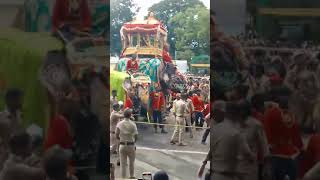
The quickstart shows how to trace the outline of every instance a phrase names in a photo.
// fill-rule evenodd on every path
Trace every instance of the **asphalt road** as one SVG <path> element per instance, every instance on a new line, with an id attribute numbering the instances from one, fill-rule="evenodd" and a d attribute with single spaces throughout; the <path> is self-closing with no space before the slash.
<path id="1" fill-rule="evenodd" d="M 154 131 L 153 126 L 147 125 L 138 124 L 139 138 L 137 143 L 137 147 L 135 165 L 135 177 L 140 179 L 143 172 L 149 172 L 154 173 L 159 170 L 165 170 L 169 174 L 170 180 L 197 180 L 197 172 L 206 156 L 209 149 L 209 136 L 207 140 L 208 145 L 204 145 L 200 144 L 202 135 L 205 130 L 196 131 L 193 138 L 189 138 L 189 133 L 184 133 L 184 142 L 188 146 L 179 146 L 170 144 L 170 139 L 173 133 L 174 127 L 166 127 L 168 134 L 163 134 L 159 133 L 155 134 Z M 120 169 L 117 165 L 115 175 L 116 173 L 116 178 L 120 178 Z M 110 159 L 115 164 L 117 160 L 117 155 L 112 155 Z M 167 123 L 174 123 L 171 117 Z M 206 167 L 209 168 L 209 163 Z"/>

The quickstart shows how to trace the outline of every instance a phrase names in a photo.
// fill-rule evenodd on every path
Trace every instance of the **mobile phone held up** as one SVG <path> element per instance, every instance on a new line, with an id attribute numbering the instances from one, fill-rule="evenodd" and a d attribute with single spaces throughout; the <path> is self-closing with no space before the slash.
<path id="1" fill-rule="evenodd" d="M 142 180 L 152 180 L 152 173 L 150 172 L 146 172 L 142 173 Z"/>

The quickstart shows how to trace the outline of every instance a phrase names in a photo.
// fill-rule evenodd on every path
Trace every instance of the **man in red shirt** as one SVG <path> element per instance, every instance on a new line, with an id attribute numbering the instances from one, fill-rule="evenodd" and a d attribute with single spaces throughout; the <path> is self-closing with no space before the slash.
<path id="1" fill-rule="evenodd" d="M 56 0 L 55 5 L 53 10 L 53 14 L 52 19 L 53 29 L 52 29 L 54 33 L 58 31 L 58 30 L 63 31 L 64 36 L 69 35 L 73 36 L 74 35 L 89 35 L 89 34 L 85 32 L 89 32 L 91 27 L 91 17 L 88 5 L 86 0 Z"/>
<path id="2" fill-rule="evenodd" d="M 152 104 L 152 111 L 154 123 L 158 123 L 161 124 L 162 122 L 162 110 L 165 103 L 165 99 L 164 95 L 161 91 L 159 87 L 158 87 L 154 93 L 153 91 L 150 95 L 151 100 Z M 161 133 L 168 133 L 164 130 L 164 126 L 163 125 L 159 125 L 159 126 L 161 129 Z M 155 131 L 157 134 L 157 125 L 155 125 Z"/>
<path id="3" fill-rule="evenodd" d="M 163 61 L 167 63 L 174 63 L 172 61 L 172 57 L 170 55 L 168 51 L 169 51 L 169 46 L 167 43 L 164 47 L 162 57 L 163 57 Z"/>
<path id="4" fill-rule="evenodd" d="M 275 180 L 283 180 L 287 174 L 291 180 L 296 180 L 297 176 L 297 166 L 296 159 L 300 154 L 303 148 L 303 144 L 298 123 L 297 123 L 295 118 L 292 113 L 288 111 L 288 97 L 281 96 L 277 98 L 277 102 L 279 105 L 279 107 L 275 106 L 266 111 L 266 117 L 265 121 L 266 133 L 272 157 L 272 161 L 273 173 Z"/>
<path id="5" fill-rule="evenodd" d="M 126 100 L 124 105 L 124 109 L 128 108 L 133 109 L 133 103 L 132 98 L 133 94 L 130 92 L 128 92 Z"/>
<path id="6" fill-rule="evenodd" d="M 137 57 L 138 56 L 134 55 L 133 56 L 132 58 L 128 60 L 126 68 L 127 72 L 136 72 L 140 69 L 139 68 Z"/>
<path id="7" fill-rule="evenodd" d="M 203 127 L 204 119 L 203 111 L 204 109 L 204 104 L 202 99 L 200 95 L 201 90 L 197 90 L 196 94 L 194 95 L 193 96 L 191 100 L 192 100 L 194 106 L 194 110 L 195 124 L 198 127 Z"/>
<path id="8" fill-rule="evenodd" d="M 70 149 L 72 148 L 73 140 L 73 136 L 71 132 L 71 126 L 69 121 L 70 114 L 73 110 L 74 104 L 75 103 L 70 100 L 64 99 L 59 103 L 59 111 L 57 115 L 52 119 L 49 122 L 49 126 L 47 132 L 46 139 L 44 145 L 45 150 L 46 150 L 50 148 L 55 145 L 58 145 L 65 149 Z"/>

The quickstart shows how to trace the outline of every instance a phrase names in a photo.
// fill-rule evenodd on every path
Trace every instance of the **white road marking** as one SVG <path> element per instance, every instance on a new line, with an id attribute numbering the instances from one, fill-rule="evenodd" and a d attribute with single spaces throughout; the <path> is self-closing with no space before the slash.
<path id="1" fill-rule="evenodd" d="M 208 152 L 192 151 L 177 150 L 165 149 L 150 148 L 146 147 L 139 147 L 138 145 L 137 149 L 144 150 L 156 151 L 165 152 L 172 152 L 179 153 L 194 154 L 198 154 L 207 155 L 208 153 Z"/>

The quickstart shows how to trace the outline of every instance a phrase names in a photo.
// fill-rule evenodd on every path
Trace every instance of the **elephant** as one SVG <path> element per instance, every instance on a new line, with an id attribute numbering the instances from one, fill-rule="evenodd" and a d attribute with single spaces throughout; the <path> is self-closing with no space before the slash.
<path id="1" fill-rule="evenodd" d="M 174 64 L 163 62 L 162 60 L 155 58 L 150 59 L 146 58 L 142 59 L 139 59 L 139 72 L 140 72 L 150 77 L 152 83 L 151 84 L 151 90 L 155 89 L 154 88 L 154 84 L 156 83 L 161 85 L 160 86 L 164 94 L 167 94 L 169 89 L 172 87 L 173 82 L 173 78 L 177 73 L 177 69 Z M 118 71 L 126 71 L 126 65 L 129 58 L 121 58 L 115 68 Z"/>

